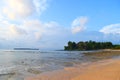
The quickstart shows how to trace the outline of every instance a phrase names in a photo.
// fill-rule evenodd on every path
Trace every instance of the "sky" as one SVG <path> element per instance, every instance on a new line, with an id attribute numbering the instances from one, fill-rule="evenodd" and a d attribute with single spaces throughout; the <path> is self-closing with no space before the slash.
<path id="1" fill-rule="evenodd" d="M 75 41 L 75 42 L 92 40 L 97 41 L 101 41 L 101 42 L 105 41 L 109 41 L 115 44 L 120 44 L 120 9 L 119 11 L 120 5 L 120 0 L 69 0 L 0 0 L 0 49 L 10 49 L 18 47 L 26 47 L 33 48 L 46 49 L 46 50 L 50 49 L 54 50 L 63 49 L 65 45 L 67 45 L 68 40 L 69 41 Z"/>

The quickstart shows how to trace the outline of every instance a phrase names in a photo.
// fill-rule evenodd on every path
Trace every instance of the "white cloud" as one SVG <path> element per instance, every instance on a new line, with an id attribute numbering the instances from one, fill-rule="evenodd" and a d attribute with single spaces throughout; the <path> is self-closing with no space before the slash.
<path id="1" fill-rule="evenodd" d="M 0 41 L 0 43 L 5 43 L 4 44 L 4 46 L 9 44 L 9 47 L 16 47 L 22 46 L 22 47 L 26 46 L 31 47 L 35 47 L 37 46 L 43 48 L 61 48 L 66 44 L 68 40 L 73 40 L 77 38 L 78 40 L 78 35 L 80 34 L 74 35 L 72 35 L 73 32 L 73 34 L 80 32 L 86 29 L 86 24 L 88 20 L 88 18 L 84 16 L 83 17 L 79 17 L 74 20 L 69 28 L 67 30 L 66 28 L 61 26 L 61 25 L 54 21 L 44 22 L 41 21 L 39 16 L 40 16 L 43 11 L 46 10 L 47 6 L 47 4 L 48 0 L 0 0 L 4 2 L 5 3 L 0 6 L 3 6 L 0 12 L 0 34 L 3 34 L 0 36 L 0 40 L 3 42 Z M 72 32 L 71 34 L 71 28 L 72 26 Z M 84 34 L 81 34 L 81 36 L 84 36 Z M 57 45 L 57 47 L 55 46 L 53 45 Z M 88 38 L 87 34 L 86 37 Z M 5 41 L 6 39 L 6 43 Z"/>
<path id="2" fill-rule="evenodd" d="M 39 20 L 27 20 L 29 21 L 24 21 L 24 23 L 20 26 L 25 28 L 24 29 L 31 35 L 32 34 L 36 35 L 35 36 L 35 39 L 41 39 L 44 35 L 44 37 L 49 36 L 53 36 L 61 33 L 61 30 L 63 30 L 61 26 L 57 23 L 52 21 L 44 23 Z"/>
<path id="3" fill-rule="evenodd" d="M 102 28 L 100 31 L 101 32 L 105 34 L 120 34 L 120 23 L 116 24 L 114 24 L 108 25 Z"/>
<path id="4" fill-rule="evenodd" d="M 47 22 L 43 22 L 38 19 L 31 19 L 27 20 L 24 20 L 19 23 L 12 23 L 9 21 L 1 21 L 0 24 L 1 28 L 0 26 L 0 34 L 1 32 L 2 36 L 0 36 L 1 39 L 3 39 L 7 40 L 6 46 L 10 41 L 11 44 L 8 45 L 14 46 L 24 46 L 22 47 L 26 46 L 31 47 L 29 46 L 35 47 L 37 46 L 47 48 L 58 48 L 53 46 L 56 45 L 58 45 L 58 47 L 62 48 L 65 43 L 67 43 L 68 40 L 66 40 L 70 38 L 67 38 L 71 36 L 70 28 L 67 29 L 63 27 L 56 22 L 52 21 Z M 14 45 L 11 43 L 12 42 L 14 42 Z M 83 25 L 84 23 L 83 21 L 83 23 L 81 22 Z M 60 41 L 60 42 L 57 41 L 61 40 Z M 23 44 L 25 45 L 22 45 Z"/>
<path id="5" fill-rule="evenodd" d="M 0 38 L 5 38 L 3 39 L 9 40 L 22 39 L 24 35 L 25 37 L 27 35 L 27 31 L 15 24 L 12 24 L 8 22 L 3 22 L 5 21 L 1 22 L 0 23 L 0 34 L 1 34 Z"/>
<path id="6" fill-rule="evenodd" d="M 40 32 L 36 32 L 34 33 L 35 35 L 36 40 L 40 40 L 42 38 L 42 34 Z"/>
<path id="7" fill-rule="evenodd" d="M 13 37 L 13 35 L 17 35 L 16 36 L 22 35 L 26 35 L 27 33 L 25 30 L 14 25 L 11 25 L 9 28 L 9 30 Z"/>
<path id="8" fill-rule="evenodd" d="M 23 18 L 28 17 L 36 13 L 38 14 L 39 13 L 40 14 L 46 9 L 47 5 L 47 0 L 3 0 L 5 5 L 2 7 L 2 11 L 3 15 L 9 19 L 13 19 L 12 20 L 19 18 Z"/>
<path id="9" fill-rule="evenodd" d="M 15 40 L 17 39 L 19 41 L 18 39 L 22 40 L 26 40 L 37 41 L 41 39 L 43 39 L 49 36 L 54 37 L 59 35 L 63 33 L 64 28 L 62 27 L 57 23 L 53 21 L 43 23 L 43 22 L 37 19 L 35 20 L 26 20 L 24 21 L 20 24 L 13 24 L 9 22 L 5 21 L 0 22 L 0 27 L 1 25 L 0 29 L 0 33 L 2 34 L 0 37 L 0 38 L 4 38 L 8 40 Z"/>
<path id="10" fill-rule="evenodd" d="M 47 0 L 33 0 L 34 3 L 36 8 L 36 11 L 41 14 L 41 11 L 42 13 L 45 9 L 46 11 L 47 5 Z"/>
<path id="11" fill-rule="evenodd" d="M 48 47 L 49 45 L 49 48 L 54 45 L 51 44 L 57 44 L 57 40 L 55 39 L 59 39 L 65 35 L 67 34 L 63 34 L 66 32 L 64 28 L 56 22 L 55 21 L 43 22 L 37 17 L 35 16 L 38 16 L 46 9 L 47 5 L 47 0 L 2 0 L 4 3 L 0 12 L 0 32 L 2 35 L 0 37 L 0 41 L 1 39 L 3 43 L 4 42 L 7 48 L 7 46 L 9 42 L 9 47 L 22 46 L 26 46 L 30 47 L 30 46 L 34 47 L 39 46 L 39 47 L 44 46 Z M 4 39 L 5 40 L 7 41 L 5 43 Z M 12 43 L 10 42 L 14 42 L 14 44 Z M 63 44 L 58 43 L 61 45 Z M 4 40 L 2 40 L 3 38 Z M 44 45 L 43 43 L 44 41 Z M 0 42 L 1 44 L 1 41 Z"/>
<path id="12" fill-rule="evenodd" d="M 82 31 L 86 29 L 86 27 L 85 26 L 88 20 L 88 18 L 83 16 L 81 17 L 79 17 L 75 19 L 72 23 L 72 33 L 75 34 Z"/>

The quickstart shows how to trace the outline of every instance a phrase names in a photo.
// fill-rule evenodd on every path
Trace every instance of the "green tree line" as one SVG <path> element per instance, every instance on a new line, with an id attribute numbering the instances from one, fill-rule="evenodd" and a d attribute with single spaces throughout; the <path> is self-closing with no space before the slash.
<path id="1" fill-rule="evenodd" d="M 120 49 L 120 45 L 113 45 L 112 42 L 99 42 L 93 41 L 89 40 L 91 41 L 84 41 L 86 42 L 81 41 L 77 43 L 75 42 L 70 41 L 68 42 L 68 46 L 64 46 L 64 50 L 92 50 L 105 49 Z"/>

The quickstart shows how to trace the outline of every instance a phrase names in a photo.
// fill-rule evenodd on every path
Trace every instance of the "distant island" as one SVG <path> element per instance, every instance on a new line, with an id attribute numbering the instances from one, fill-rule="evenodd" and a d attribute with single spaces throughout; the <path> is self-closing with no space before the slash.
<path id="1" fill-rule="evenodd" d="M 98 42 L 90 40 L 91 41 L 84 41 L 86 42 L 81 41 L 77 43 L 75 42 L 70 41 L 68 42 L 68 46 L 64 46 L 64 50 L 93 50 L 106 49 L 120 49 L 120 45 L 119 44 L 113 45 L 112 42 Z"/>
<path id="2" fill-rule="evenodd" d="M 14 48 L 14 50 L 40 50 L 37 48 Z"/>

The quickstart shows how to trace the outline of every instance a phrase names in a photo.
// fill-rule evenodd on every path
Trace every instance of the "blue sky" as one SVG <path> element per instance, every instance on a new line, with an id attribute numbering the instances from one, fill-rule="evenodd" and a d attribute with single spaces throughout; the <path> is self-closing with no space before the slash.
<path id="1" fill-rule="evenodd" d="M 53 20 L 59 22 L 64 25 L 68 27 L 70 26 L 71 22 L 71 21 L 80 16 L 87 16 L 89 19 L 89 23 L 87 24 L 89 24 L 88 28 L 91 29 L 91 27 L 93 27 L 92 30 L 101 29 L 101 27 L 102 27 L 109 24 L 119 23 L 120 19 L 119 15 L 120 13 L 119 9 L 120 7 L 119 2 L 120 4 L 120 1 L 118 0 L 93 0 L 95 1 L 87 0 L 64 0 L 66 1 L 60 0 L 53 0 L 49 6 L 50 6 L 49 10 L 46 10 L 44 14 L 41 17 L 42 20 L 47 21 Z"/>
<path id="2" fill-rule="evenodd" d="M 119 11 L 120 5 L 119 6 L 120 1 L 118 0 L 92 0 L 94 1 L 88 0 L 1 0 L 0 3 L 0 35 L 0 48 L 3 49 L 3 48 L 8 49 L 16 47 L 30 47 L 44 49 L 63 49 L 65 45 L 67 45 L 68 40 L 69 41 L 77 41 L 75 42 L 82 41 L 90 40 L 101 41 L 110 41 L 114 43 L 115 44 L 119 44 L 120 42 L 120 9 Z"/>

